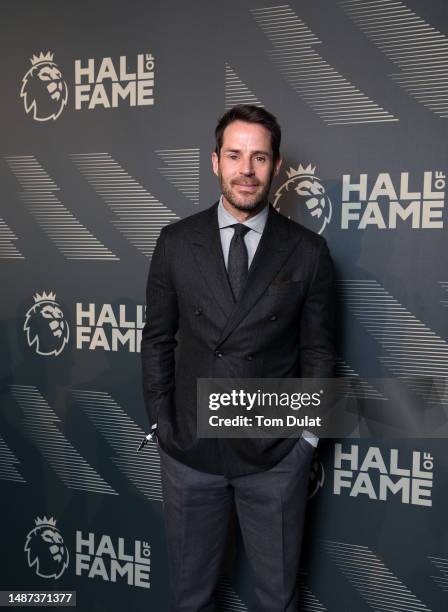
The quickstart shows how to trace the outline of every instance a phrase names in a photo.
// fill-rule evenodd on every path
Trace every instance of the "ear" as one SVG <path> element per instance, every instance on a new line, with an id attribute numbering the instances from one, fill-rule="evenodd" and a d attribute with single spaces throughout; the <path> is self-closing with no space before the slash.
<path id="1" fill-rule="evenodd" d="M 214 173 L 217 177 L 219 174 L 219 159 L 217 154 L 214 150 L 211 157 L 213 170 Z"/>
<path id="2" fill-rule="evenodd" d="M 279 172 L 283 161 L 282 158 L 279 158 L 276 162 L 274 168 L 274 176 L 277 176 Z"/>

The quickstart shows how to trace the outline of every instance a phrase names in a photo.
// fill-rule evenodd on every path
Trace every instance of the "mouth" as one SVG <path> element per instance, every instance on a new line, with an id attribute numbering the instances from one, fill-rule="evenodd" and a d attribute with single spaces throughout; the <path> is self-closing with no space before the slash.
<path id="1" fill-rule="evenodd" d="M 251 193 L 257 190 L 258 186 L 258 184 L 250 183 L 234 183 L 234 184 L 238 189 L 238 190 Z"/>

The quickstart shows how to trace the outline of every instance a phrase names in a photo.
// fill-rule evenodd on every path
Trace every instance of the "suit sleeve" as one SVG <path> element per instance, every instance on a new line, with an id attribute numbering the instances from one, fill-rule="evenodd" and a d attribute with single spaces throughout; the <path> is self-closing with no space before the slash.
<path id="1" fill-rule="evenodd" d="M 313 273 L 313 277 L 302 309 L 300 323 L 300 346 L 301 376 L 305 378 L 333 378 L 336 363 L 335 342 L 335 310 L 334 267 L 326 243 L 323 239 L 319 249 Z"/>
<path id="2" fill-rule="evenodd" d="M 177 298 L 170 274 L 168 241 L 166 228 L 163 228 L 157 242 L 151 263 L 148 278 L 146 294 L 146 319 L 142 334 L 141 351 L 143 379 L 143 387 L 146 411 L 151 425 L 155 425 L 160 411 L 171 404 L 173 397 L 174 385 L 176 334 L 178 326 L 178 313 Z"/>

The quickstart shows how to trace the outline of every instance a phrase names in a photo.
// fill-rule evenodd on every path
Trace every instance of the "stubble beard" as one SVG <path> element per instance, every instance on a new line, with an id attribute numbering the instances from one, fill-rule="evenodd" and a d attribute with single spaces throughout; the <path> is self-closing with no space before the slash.
<path id="1" fill-rule="evenodd" d="M 261 209 L 266 205 L 273 177 L 273 172 L 271 175 L 268 182 L 264 186 L 262 190 L 254 194 L 251 199 L 250 197 L 238 196 L 235 192 L 232 186 L 232 181 L 225 181 L 222 176 L 221 172 L 219 172 L 219 177 L 222 193 L 225 199 L 235 208 L 240 211 L 246 212 Z"/>

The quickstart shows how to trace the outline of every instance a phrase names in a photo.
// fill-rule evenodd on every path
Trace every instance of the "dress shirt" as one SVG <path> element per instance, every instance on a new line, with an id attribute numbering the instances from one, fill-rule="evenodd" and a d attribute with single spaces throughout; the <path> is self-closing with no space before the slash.
<path id="1" fill-rule="evenodd" d="M 265 206 L 260 212 L 243 223 L 242 224 L 250 228 L 251 231 L 247 232 L 244 239 L 248 254 L 248 263 L 249 269 L 263 232 L 266 222 L 268 214 L 268 206 Z M 230 226 L 241 222 L 225 209 L 223 205 L 221 196 L 218 207 L 218 222 L 222 247 L 226 269 L 227 269 L 230 244 L 234 234 L 234 229 Z"/>

